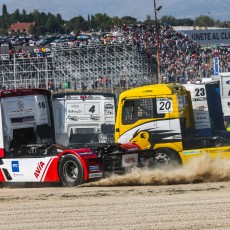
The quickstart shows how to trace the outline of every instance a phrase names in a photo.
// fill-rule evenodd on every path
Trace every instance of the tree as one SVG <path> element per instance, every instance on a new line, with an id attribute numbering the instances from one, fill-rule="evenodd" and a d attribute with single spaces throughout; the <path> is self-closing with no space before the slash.
<path id="1" fill-rule="evenodd" d="M 88 30 L 89 26 L 88 27 L 88 22 L 81 16 L 77 16 L 79 17 L 75 17 L 73 18 L 69 21 L 66 29 L 71 30 L 69 31 L 74 31 L 78 33 L 82 30 L 84 31 Z"/>
<path id="2" fill-rule="evenodd" d="M 147 14 L 146 19 L 143 23 L 146 25 L 153 25 L 154 24 L 154 20 L 150 18 L 152 17 L 149 15 L 148 16 Z"/>
<path id="3" fill-rule="evenodd" d="M 160 23 L 167 25 L 176 26 L 177 24 L 177 19 L 173 16 L 162 16 L 160 20 Z"/>
<path id="4" fill-rule="evenodd" d="M 2 11 L 2 21 L 1 26 L 3 29 L 7 29 L 8 23 L 8 19 L 7 21 L 8 15 L 7 8 L 5 4 L 3 4 Z"/>
<path id="5" fill-rule="evenodd" d="M 227 21 L 221 22 L 218 20 L 215 24 L 215 26 L 223 28 L 229 28 L 230 26 L 230 22 L 225 22 Z"/>
<path id="6" fill-rule="evenodd" d="M 193 20 L 188 18 L 183 18 L 185 19 L 177 19 L 176 25 L 177 24 L 179 26 L 193 26 L 194 21 Z"/>
<path id="7" fill-rule="evenodd" d="M 63 20 L 61 15 L 59 14 L 57 14 L 56 17 L 57 21 L 59 25 L 63 25 Z"/>
<path id="8" fill-rule="evenodd" d="M 111 25 L 112 21 L 110 17 L 106 14 L 97 13 L 96 15 L 95 13 L 94 22 L 97 30 L 106 31 L 110 30 Z"/>
<path id="9" fill-rule="evenodd" d="M 52 33 L 57 33 L 55 32 L 59 31 L 60 26 L 56 17 L 50 13 L 48 13 L 47 18 L 47 20 L 45 24 L 46 30 L 47 31 L 51 32 Z"/>
<path id="10" fill-rule="evenodd" d="M 121 18 L 122 22 L 125 24 L 135 24 L 137 21 L 137 19 L 133 17 L 127 16 L 125 16 Z"/>
<path id="11" fill-rule="evenodd" d="M 111 22 L 113 26 L 120 26 L 122 24 L 122 20 L 118 17 L 117 16 L 112 18 L 111 17 Z"/>
<path id="12" fill-rule="evenodd" d="M 194 22 L 193 26 L 198 26 L 203 27 L 208 26 L 206 27 L 214 26 L 215 23 L 213 18 L 210 17 L 205 15 L 202 15 L 198 17 L 194 20 Z"/>
<path id="13" fill-rule="evenodd" d="M 21 20 L 21 15 L 19 9 L 16 9 L 12 16 L 13 22 L 20 22 Z"/>

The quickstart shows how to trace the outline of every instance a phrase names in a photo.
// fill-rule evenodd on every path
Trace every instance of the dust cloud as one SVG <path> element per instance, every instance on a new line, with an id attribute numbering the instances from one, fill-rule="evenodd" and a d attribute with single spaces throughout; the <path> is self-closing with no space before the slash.
<path id="1" fill-rule="evenodd" d="M 208 155 L 204 155 L 199 158 L 195 158 L 188 164 L 182 167 L 172 169 L 168 170 L 164 169 L 147 169 L 134 168 L 131 172 L 124 175 L 112 175 L 111 177 L 94 182 L 81 185 L 83 186 L 91 187 L 98 186 L 102 187 L 115 186 L 129 186 L 152 185 L 164 185 L 181 184 L 198 183 L 211 182 L 215 182 L 230 181 L 230 160 L 222 159 L 211 159 Z"/>

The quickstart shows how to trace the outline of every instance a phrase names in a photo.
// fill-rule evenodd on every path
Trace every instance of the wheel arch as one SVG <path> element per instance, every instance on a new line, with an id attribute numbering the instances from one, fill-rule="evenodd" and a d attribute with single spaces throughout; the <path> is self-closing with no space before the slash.
<path id="1" fill-rule="evenodd" d="M 83 178 L 86 182 L 89 178 L 89 173 L 87 165 L 85 161 L 79 154 L 74 151 L 70 150 L 65 150 L 58 155 L 59 156 L 59 160 L 58 165 L 59 167 L 60 161 L 64 156 L 71 154 L 69 155 L 73 155 L 78 158 L 82 166 L 83 170 Z"/>
<path id="2" fill-rule="evenodd" d="M 169 147 L 164 147 L 162 146 L 154 149 L 155 151 L 156 152 L 160 151 L 160 150 L 175 154 L 175 155 L 177 159 L 176 159 L 180 165 L 183 165 L 183 159 L 181 157 L 180 153 L 174 149 Z"/>

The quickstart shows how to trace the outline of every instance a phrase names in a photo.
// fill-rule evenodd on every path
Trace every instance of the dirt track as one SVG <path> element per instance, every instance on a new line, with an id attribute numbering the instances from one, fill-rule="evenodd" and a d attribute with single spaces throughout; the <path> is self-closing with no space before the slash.
<path id="1" fill-rule="evenodd" d="M 43 230 L 44 229 L 83 229 L 87 230 L 114 229 L 120 230 L 125 229 L 176 229 L 230 229 L 230 161 L 224 160 L 214 160 L 204 157 L 193 162 L 189 165 L 185 167 L 169 171 L 157 170 L 142 170 L 136 169 L 132 172 L 123 176 L 116 176 L 106 179 L 72 188 L 66 188 L 55 185 L 55 186 L 36 184 L 36 187 L 25 188 L 28 184 L 6 186 L 0 189 L 0 228 L 5 230 L 10 229 L 16 230 L 35 229 Z"/>
<path id="2" fill-rule="evenodd" d="M 5 188 L 1 189 L 0 199 L 1 205 L 0 213 L 1 225 L 0 229 L 73 229 L 230 229 L 230 182 L 218 182 L 216 183 L 210 183 L 179 185 L 155 186 L 97 187 L 86 187 L 64 188 L 60 187 L 26 188 Z"/>

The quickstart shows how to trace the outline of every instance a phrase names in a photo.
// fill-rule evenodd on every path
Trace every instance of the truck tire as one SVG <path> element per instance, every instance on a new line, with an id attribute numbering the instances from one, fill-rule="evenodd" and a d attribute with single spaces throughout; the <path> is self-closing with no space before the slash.
<path id="1" fill-rule="evenodd" d="M 71 154 L 67 154 L 60 160 L 59 165 L 58 172 L 59 170 L 59 175 L 62 185 L 66 187 L 73 187 L 78 185 L 82 183 L 83 181 L 83 168 L 79 159 L 75 156 Z"/>
<path id="2" fill-rule="evenodd" d="M 162 168 L 171 167 L 169 168 L 180 166 L 182 165 L 182 162 L 180 157 L 178 153 L 171 149 L 165 148 L 160 148 L 155 150 L 154 165 L 155 167 Z"/>

